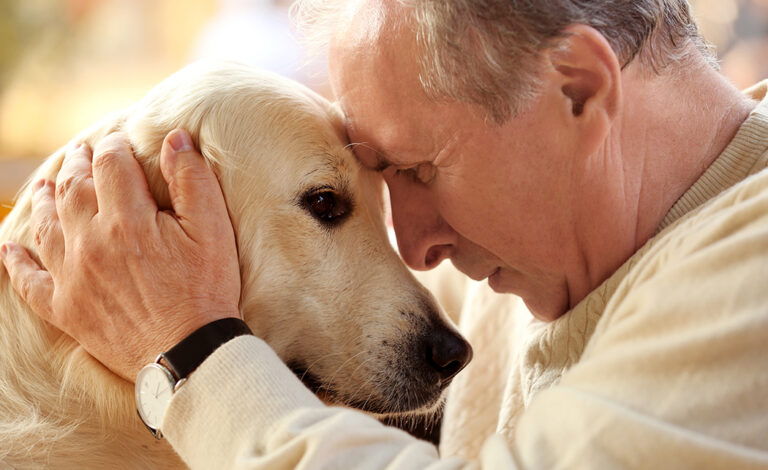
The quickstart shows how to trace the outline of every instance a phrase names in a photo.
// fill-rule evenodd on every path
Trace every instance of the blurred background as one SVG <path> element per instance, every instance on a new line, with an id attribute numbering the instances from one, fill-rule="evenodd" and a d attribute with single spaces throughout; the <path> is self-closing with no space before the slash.
<path id="1" fill-rule="evenodd" d="M 0 0 L 0 221 L 10 209 L 15 192 L 41 160 L 66 143 L 78 132 L 108 113 L 138 100 L 153 86 L 190 61 L 212 57 L 236 59 L 289 76 L 328 96 L 324 58 L 318 58 L 310 63 L 292 33 L 288 15 L 290 0 Z M 738 87 L 744 88 L 768 76 L 768 0 L 691 0 L 692 5 L 704 36 L 716 46 L 724 74 Z"/>

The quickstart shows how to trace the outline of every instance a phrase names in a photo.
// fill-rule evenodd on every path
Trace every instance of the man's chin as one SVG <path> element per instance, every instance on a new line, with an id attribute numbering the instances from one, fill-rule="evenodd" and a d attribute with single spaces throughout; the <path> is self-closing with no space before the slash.
<path id="1" fill-rule="evenodd" d="M 567 295 L 543 295 L 539 293 L 525 292 L 509 279 L 505 279 L 505 274 L 503 270 L 498 270 L 488 278 L 488 286 L 495 292 L 499 294 L 512 294 L 521 297 L 529 311 L 535 318 L 545 322 L 550 322 L 556 320 L 568 310 L 568 302 Z M 564 297 L 558 301 L 554 302 L 551 300 Z"/>
<path id="2" fill-rule="evenodd" d="M 567 307 L 562 307 L 551 302 L 543 302 L 538 299 L 533 299 L 529 300 L 524 297 L 522 297 L 525 304 L 531 314 L 537 319 L 546 322 L 551 322 L 557 319 L 567 312 Z"/>

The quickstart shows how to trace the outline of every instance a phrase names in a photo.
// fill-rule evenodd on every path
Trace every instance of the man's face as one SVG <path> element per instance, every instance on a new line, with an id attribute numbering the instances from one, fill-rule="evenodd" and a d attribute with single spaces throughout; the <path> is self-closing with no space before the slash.
<path id="1" fill-rule="evenodd" d="M 428 98 L 419 84 L 415 40 L 409 32 L 380 38 L 377 45 L 334 41 L 329 55 L 332 86 L 347 118 L 346 127 L 357 157 L 364 166 L 381 171 L 389 188 L 394 226 L 401 254 L 406 263 L 414 269 L 431 269 L 448 257 L 460 271 L 477 280 L 487 279 L 494 291 L 521 295 L 535 316 L 544 319 L 554 319 L 570 307 L 568 277 L 580 256 L 572 235 L 578 211 L 572 204 L 571 192 L 575 184 L 567 147 L 568 139 L 558 137 L 558 120 L 569 111 L 556 102 L 549 102 L 546 93 L 528 111 L 500 127 L 488 121 L 480 108 L 457 102 L 438 103 Z"/>

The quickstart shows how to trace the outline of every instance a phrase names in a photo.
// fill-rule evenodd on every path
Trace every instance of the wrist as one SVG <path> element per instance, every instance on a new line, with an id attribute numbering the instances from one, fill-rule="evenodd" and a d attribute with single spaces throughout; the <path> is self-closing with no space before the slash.
<path id="1" fill-rule="evenodd" d="M 235 337 L 252 334 L 249 327 L 239 318 L 228 317 L 216 320 L 198 328 L 171 348 L 157 356 L 156 361 L 142 368 L 137 377 L 135 391 L 138 413 L 143 422 L 157 438 L 162 438 L 160 427 L 165 412 L 172 396 L 194 370 L 211 354 L 219 347 Z"/>
<path id="2" fill-rule="evenodd" d="M 190 302 L 182 302 L 170 309 L 158 310 L 152 314 L 152 318 L 163 319 L 162 323 L 158 323 L 158 334 L 154 336 L 157 343 L 153 346 L 157 352 L 170 350 L 186 338 L 198 330 L 216 321 L 229 318 L 241 320 L 242 316 L 237 306 L 231 308 L 227 307 L 212 309 L 208 306 Z M 165 331 L 165 334 L 159 332 L 161 330 Z"/>
<path id="3" fill-rule="evenodd" d="M 215 320 L 201 326 L 188 335 L 167 351 L 160 354 L 169 369 L 178 380 L 186 379 L 205 359 L 219 347 L 237 336 L 252 334 L 251 330 L 243 320 L 233 317 L 227 317 Z"/>
<path id="4" fill-rule="evenodd" d="M 255 336 L 244 336 L 231 341 L 219 349 L 195 371 L 170 404 L 162 427 L 166 437 L 180 455 L 188 462 L 203 462 L 202 467 L 217 468 L 237 467 L 235 461 L 218 461 L 224 454 L 235 456 L 221 449 L 230 449 L 236 444 L 232 437 L 234 429 L 239 436 L 247 435 L 250 443 L 264 447 L 274 435 L 274 429 L 299 410 L 323 413 L 326 407 L 299 379 L 284 363 L 267 343 Z M 200 446 L 200 436 L 205 436 L 206 446 Z"/>

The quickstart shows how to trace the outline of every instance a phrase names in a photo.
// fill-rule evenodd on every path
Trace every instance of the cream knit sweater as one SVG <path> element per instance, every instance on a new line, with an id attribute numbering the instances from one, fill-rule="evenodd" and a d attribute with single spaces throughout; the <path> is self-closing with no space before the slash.
<path id="1" fill-rule="evenodd" d="M 483 285 L 471 284 L 459 324 L 475 348 L 475 360 L 453 383 L 445 413 L 440 457 L 434 447 L 353 410 L 326 407 L 294 377 L 265 343 L 254 337 L 240 337 L 221 347 L 202 364 L 173 398 L 162 429 L 182 458 L 193 468 L 275 469 L 279 468 L 398 469 L 451 468 L 768 468 L 768 169 L 768 81 L 747 92 L 760 102 L 723 153 L 670 210 L 656 236 L 572 310 L 553 323 L 534 321 L 518 297 L 495 295 Z"/>

